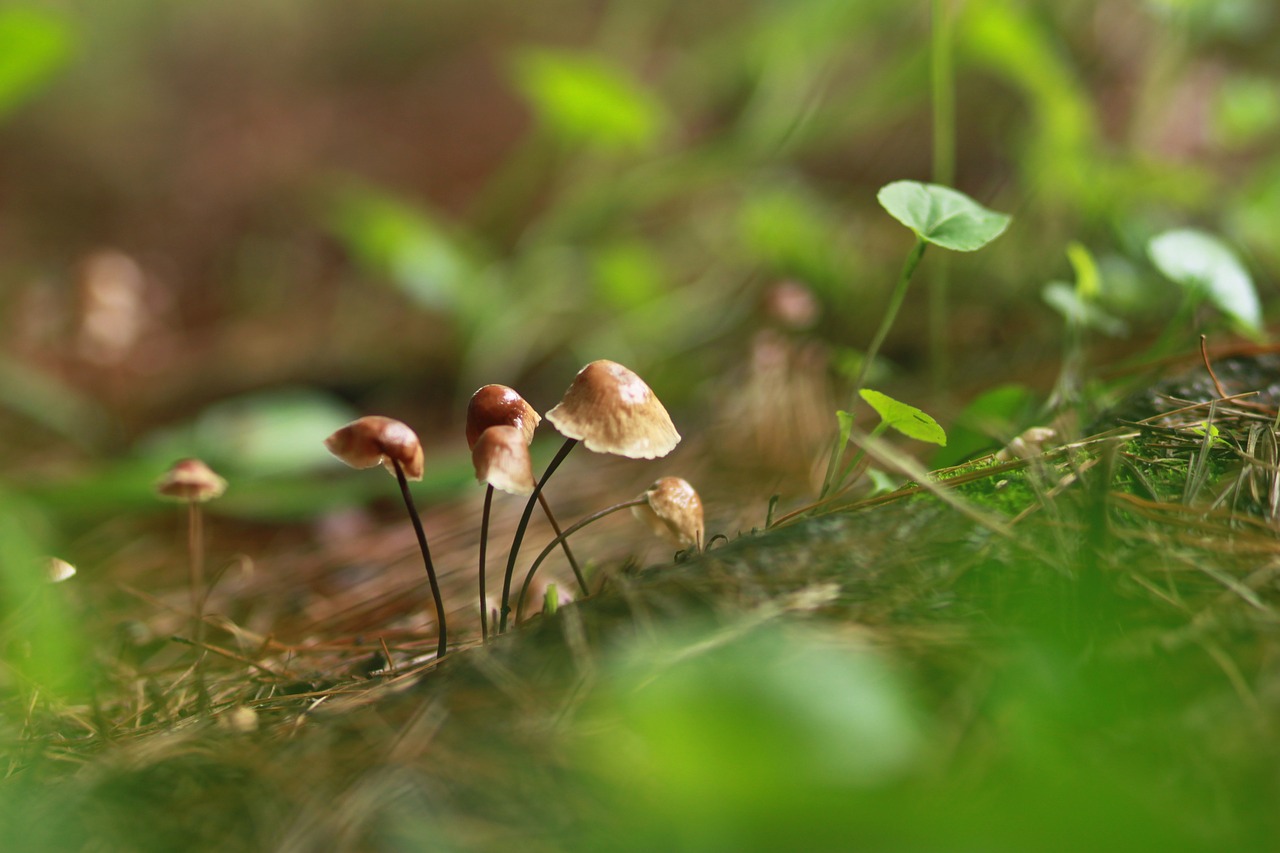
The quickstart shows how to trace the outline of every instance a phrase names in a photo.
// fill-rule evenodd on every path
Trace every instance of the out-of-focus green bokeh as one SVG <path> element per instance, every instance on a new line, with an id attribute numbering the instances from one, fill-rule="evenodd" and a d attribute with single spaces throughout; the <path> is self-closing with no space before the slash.
<path id="1" fill-rule="evenodd" d="M 433 449 L 422 498 L 445 500 L 472 483 L 459 426 L 466 397 L 482 383 L 512 384 L 545 411 L 586 361 L 610 357 L 641 372 L 712 464 L 805 470 L 835 424 L 827 404 L 855 374 L 913 238 L 876 203 L 877 190 L 895 180 L 935 180 L 935 87 L 954 90 L 954 188 L 1014 220 L 1001 239 L 971 256 L 931 252 L 873 371 L 877 383 L 939 418 L 956 443 L 947 464 L 1024 425 L 1054 384 L 1064 353 L 1079 372 L 1159 338 L 1168 350 L 1233 339 L 1233 304 L 1193 303 L 1146 248 L 1153 236 L 1189 228 L 1225 247 L 1262 295 L 1244 331 L 1264 337 L 1280 266 L 1280 10 L 1271 0 L 917 0 L 708 0 L 701 2 L 326 0 L 35 0 L 0 4 L 0 622 L 6 693 L 93 695 L 77 623 L 92 603 L 45 582 L 45 556 L 119 557 L 120 527 L 174 511 L 153 500 L 152 483 L 175 457 L 201 455 L 232 483 L 211 514 L 271 529 L 385 494 L 386 478 L 345 477 L 320 440 L 353 416 L 373 411 L 409 420 Z M 698 775 L 799 713 L 807 722 L 755 755 L 752 777 L 801 761 L 814 787 L 757 802 L 760 788 L 727 786 L 704 808 L 741 832 L 745 815 L 806 822 L 854 789 L 930 794 L 920 769 L 942 751 L 910 684 L 879 655 L 806 634 L 733 644 L 709 657 L 651 676 L 626 661 L 611 669 L 598 725 L 628 731 L 619 753 L 587 751 L 584 761 L 606 779 L 637 768 L 643 801 L 678 826 L 707 780 Z M 1043 760 L 1031 735 L 988 788 L 958 799 L 978 807 L 1006 796 L 1033 815 L 1048 802 L 1019 788 L 1019 768 Z M 1120 760 L 1100 795 L 1053 754 L 1065 795 L 1109 818 L 1129 770 L 1139 785 L 1152 778 Z M 1001 718 L 1030 729 L 1051 706 L 1018 678 Z M 946 280 L 943 331 L 930 330 L 928 291 Z M 941 25 L 955 62 L 938 69 L 933 36 Z M 947 831 L 981 840 L 957 805 Z M 878 793 L 856 800 L 874 828 Z M 692 849 L 743 849 L 719 835 Z M 924 824 L 919 849 L 937 849 L 940 836 Z M 634 850 L 659 842 L 635 826 Z M 822 776 L 833 757 L 847 777 Z"/>

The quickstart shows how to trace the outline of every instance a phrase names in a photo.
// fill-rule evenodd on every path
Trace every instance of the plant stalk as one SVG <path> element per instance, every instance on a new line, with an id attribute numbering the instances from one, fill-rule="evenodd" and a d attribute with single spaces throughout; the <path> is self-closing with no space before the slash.
<path id="1" fill-rule="evenodd" d="M 917 237 L 917 241 L 908 254 L 887 308 L 870 346 L 867 351 L 856 385 L 852 393 L 854 397 L 862 390 L 873 363 L 903 303 L 911 278 L 923 255 L 927 244 L 923 238 Z"/>
<path id="2" fill-rule="evenodd" d="M 954 60 L 953 53 L 952 0 L 931 0 L 931 72 L 933 140 L 932 151 L 932 178 L 934 183 L 950 187 L 954 185 L 956 148 Z M 946 342 L 948 322 L 950 263 L 948 257 L 933 267 L 929 282 L 929 313 L 928 318 L 930 363 L 935 389 L 945 388 L 948 361 Z"/>

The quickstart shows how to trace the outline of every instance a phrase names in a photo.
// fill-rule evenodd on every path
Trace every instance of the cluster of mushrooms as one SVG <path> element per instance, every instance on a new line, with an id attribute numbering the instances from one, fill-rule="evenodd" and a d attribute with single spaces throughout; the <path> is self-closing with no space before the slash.
<path id="1" fill-rule="evenodd" d="M 476 391 L 468 404 L 466 430 L 477 480 L 487 486 L 481 525 L 478 596 L 483 637 L 506 630 L 511 604 L 512 577 L 524 535 L 536 505 L 540 503 L 557 535 L 530 566 L 516 602 L 517 620 L 521 619 L 525 595 L 540 564 L 557 548 L 564 550 L 582 595 L 589 594 L 587 581 L 566 540 L 587 523 L 628 507 L 655 532 L 683 549 L 702 550 L 704 534 L 703 509 L 696 491 L 681 477 L 663 477 L 638 497 L 593 514 L 562 531 L 542 494 L 546 482 L 579 441 L 592 451 L 648 460 L 667 455 L 681 439 L 663 405 L 645 382 L 630 369 L 604 359 L 590 363 L 579 372 L 560 403 L 546 413 L 546 418 L 566 439 L 540 479 L 535 481 L 529 447 L 541 417 L 517 392 L 503 385 L 486 385 Z M 328 450 L 355 469 L 382 465 L 395 476 L 418 539 L 435 606 L 439 633 L 436 656 L 443 656 L 447 647 L 446 614 L 428 543 L 407 482 L 423 478 L 424 456 L 418 436 L 404 422 L 381 416 L 365 416 L 341 428 L 324 441 Z M 528 497 L 510 548 L 498 606 L 492 612 L 486 588 L 486 555 L 490 508 L 495 490 Z"/>

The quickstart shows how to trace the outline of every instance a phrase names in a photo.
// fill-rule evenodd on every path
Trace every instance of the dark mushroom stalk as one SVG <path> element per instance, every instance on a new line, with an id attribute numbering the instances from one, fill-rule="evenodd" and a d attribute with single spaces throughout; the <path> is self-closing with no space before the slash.
<path id="1" fill-rule="evenodd" d="M 488 636 L 488 608 L 486 597 L 486 562 L 488 533 L 494 488 L 521 495 L 528 495 L 534 487 L 530 466 L 525 489 L 523 471 L 518 475 L 521 482 L 519 488 L 509 488 L 490 481 L 481 473 L 482 469 L 498 471 L 498 475 L 510 482 L 514 470 L 502 471 L 503 465 L 492 465 L 478 454 L 478 446 L 489 429 L 498 426 L 515 428 L 522 437 L 526 447 L 531 443 L 534 432 L 543 418 L 513 389 L 503 385 L 492 384 L 483 386 L 472 395 L 467 408 L 466 431 L 468 445 L 472 452 L 478 480 L 487 484 L 482 516 L 478 574 L 480 599 L 482 636 L 486 641 Z M 581 569 L 566 540 L 561 546 L 581 588 L 586 588 Z M 560 527 L 544 495 L 539 491 L 538 499 L 549 522 L 556 534 L 560 534 Z M 504 464 L 518 467 L 524 464 L 515 462 L 516 451 L 512 449 L 506 453 L 511 458 Z M 503 443 L 511 444 L 510 438 L 504 436 Z"/>
<path id="2" fill-rule="evenodd" d="M 336 457 L 351 467 L 362 469 L 381 464 L 395 476 L 418 541 L 435 606 L 439 634 L 437 648 L 437 658 L 443 657 L 447 649 L 447 621 L 442 597 L 424 529 L 409 488 L 408 480 L 422 480 L 424 464 L 422 447 L 416 433 L 403 422 L 382 416 L 365 416 L 339 429 L 325 440 L 326 447 Z"/>
<path id="3" fill-rule="evenodd" d="M 611 361 L 599 360 L 589 364 L 579 372 L 559 404 L 547 412 L 547 419 L 567 438 L 537 484 L 527 503 L 515 532 L 505 572 L 499 619 L 499 631 L 505 630 L 510 607 L 510 588 L 520 547 L 536 501 L 547 481 L 580 440 L 591 451 L 647 459 L 665 456 L 679 443 L 680 437 L 664 407 L 646 383 L 628 368 Z M 583 578 L 578 578 L 585 595 L 587 589 Z M 556 539 L 567 539 L 567 531 Z"/>
<path id="4" fill-rule="evenodd" d="M 533 561 L 522 584 L 517 601 L 517 624 L 524 618 L 524 604 L 528 590 L 539 567 L 560 541 L 588 525 L 622 509 L 631 508 L 634 515 L 657 535 L 683 548 L 701 550 L 704 534 L 704 515 L 701 501 L 697 493 L 687 481 L 678 477 L 664 477 L 654 483 L 639 497 L 603 509 L 579 521 L 553 539 Z"/>
<path id="5" fill-rule="evenodd" d="M 204 571 L 204 542 L 202 508 L 203 503 L 221 496 L 227 488 L 227 482 L 199 459 L 187 458 L 175 462 L 156 485 L 156 492 L 162 497 L 186 503 L 188 508 L 188 575 L 192 620 L 191 627 L 192 643 L 196 652 L 195 679 L 201 709 L 208 709 L 209 700 L 204 675 L 205 652 L 203 647 L 205 590 Z"/>
<path id="6" fill-rule="evenodd" d="M 472 457 L 477 481 L 487 484 L 482 515 L 478 579 L 482 634 L 484 641 L 488 640 L 488 615 L 486 579 L 486 556 L 492 497 L 496 488 L 514 495 L 530 495 L 535 486 L 528 446 L 520 429 L 512 426 L 498 425 L 484 429 L 472 447 Z"/>

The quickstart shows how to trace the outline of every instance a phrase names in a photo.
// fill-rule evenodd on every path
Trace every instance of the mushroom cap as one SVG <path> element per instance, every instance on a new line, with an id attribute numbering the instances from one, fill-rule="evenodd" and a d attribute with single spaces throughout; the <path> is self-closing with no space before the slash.
<path id="1" fill-rule="evenodd" d="M 186 458 L 177 461 L 170 468 L 156 483 L 155 490 L 160 496 L 187 502 L 204 502 L 219 497 L 226 491 L 227 481 L 212 471 L 207 464 L 197 458 Z"/>
<path id="2" fill-rule="evenodd" d="M 646 503 L 632 507 L 633 514 L 655 533 L 681 547 L 701 550 L 704 536 L 704 516 L 702 503 L 696 491 L 685 479 L 669 476 L 657 480 L 643 493 Z"/>
<path id="3" fill-rule="evenodd" d="M 523 430 L 516 426 L 496 425 L 484 430 L 472 447 L 472 458 L 477 480 L 502 491 L 516 495 L 530 495 L 534 491 L 535 483 L 529 451 Z"/>
<path id="4" fill-rule="evenodd" d="M 674 449 L 681 439 L 663 405 L 646 383 L 628 368 L 611 361 L 599 360 L 589 364 L 579 372 L 559 404 L 546 413 L 546 418 L 566 437 L 581 440 L 589 450 L 635 458 L 649 459 L 664 456 Z"/>
<path id="5" fill-rule="evenodd" d="M 394 474 L 393 460 L 399 462 L 407 479 L 422 480 L 424 466 L 423 450 L 415 432 L 403 422 L 383 416 L 365 416 L 344 426 L 325 439 L 325 446 L 332 454 L 349 466 L 360 469 L 372 467 L 381 464 Z"/>
<path id="6" fill-rule="evenodd" d="M 525 443 L 531 443 L 534 431 L 543 418 L 515 390 L 503 385 L 491 384 L 480 387 L 472 396 L 468 404 L 466 420 L 466 436 L 469 449 L 474 449 L 482 433 L 490 427 L 501 425 L 516 427 L 522 431 Z"/>

